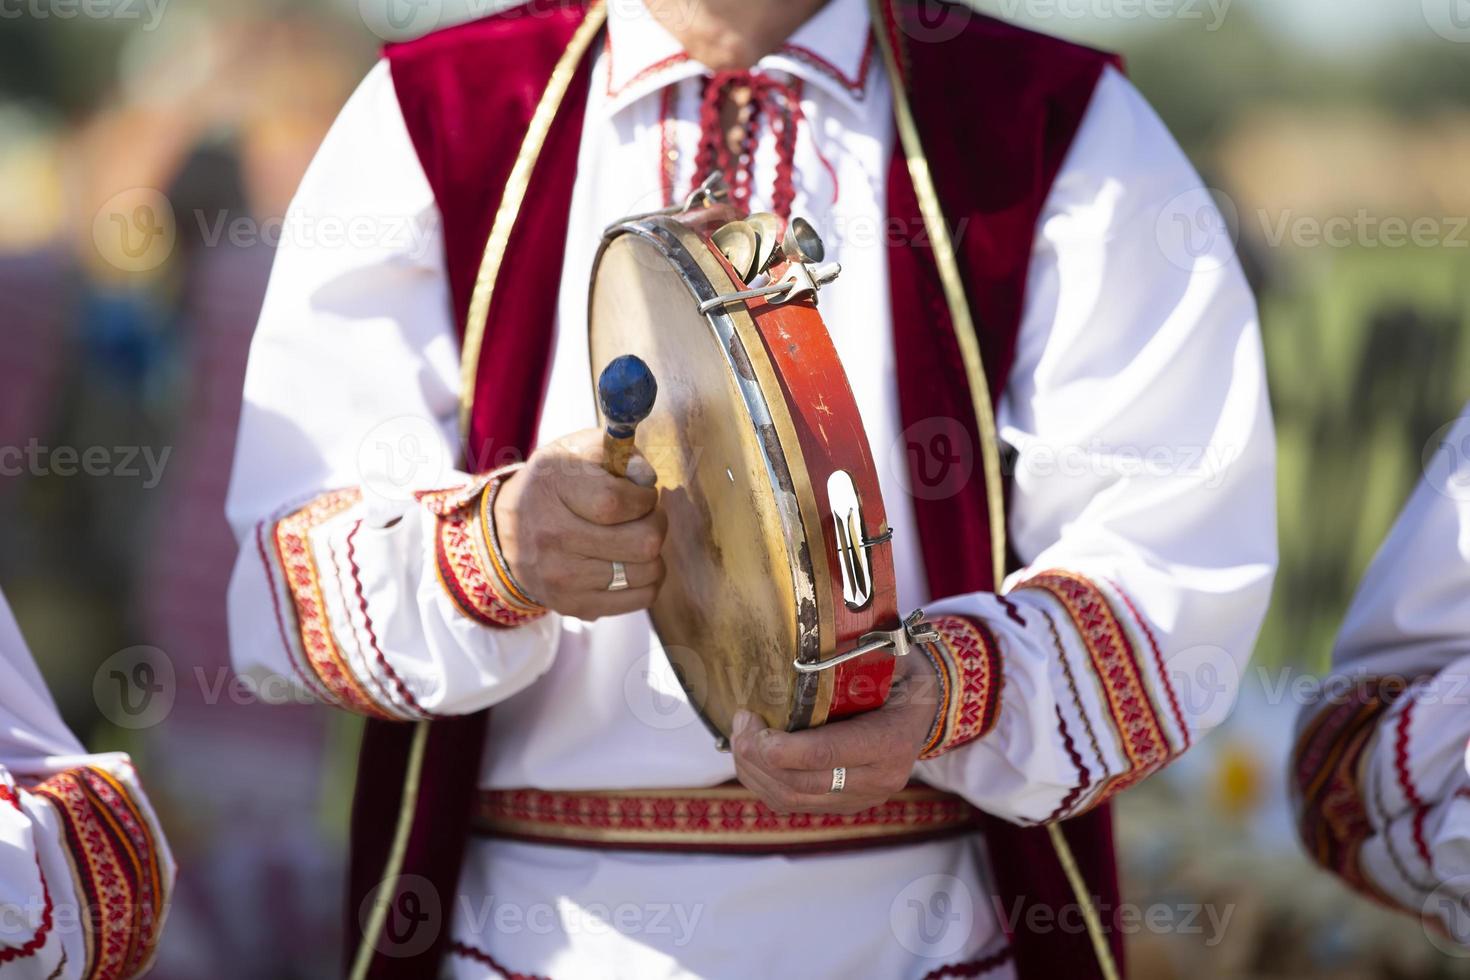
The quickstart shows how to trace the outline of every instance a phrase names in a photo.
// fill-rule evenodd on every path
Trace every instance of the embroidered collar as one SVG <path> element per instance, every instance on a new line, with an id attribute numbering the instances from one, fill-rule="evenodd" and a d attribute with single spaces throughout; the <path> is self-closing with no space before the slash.
<path id="1" fill-rule="evenodd" d="M 862 103 L 875 57 L 867 6 L 862 0 L 829 0 L 776 51 L 758 61 L 756 68 L 783 72 L 821 88 L 846 105 Z M 609 5 L 605 58 L 606 68 L 600 83 L 605 86 L 605 111 L 611 115 L 643 98 L 687 78 L 711 73 L 709 69 L 686 54 L 676 39 L 650 15 L 642 0 L 612 0 Z"/>

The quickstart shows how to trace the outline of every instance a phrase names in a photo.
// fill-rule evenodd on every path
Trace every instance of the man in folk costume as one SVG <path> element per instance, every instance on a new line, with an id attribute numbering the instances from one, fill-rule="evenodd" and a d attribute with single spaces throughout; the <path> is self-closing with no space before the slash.
<path id="1" fill-rule="evenodd" d="M 146 974 L 154 960 L 176 876 L 172 856 L 128 756 L 120 752 L 89 754 L 66 727 L 29 652 L 8 604 L 0 597 L 0 976 L 8 980 L 121 980 Z"/>
<path id="2" fill-rule="evenodd" d="M 1194 171 L 1111 57 L 947 6 L 865 6 L 862 0 L 650 2 L 518 8 L 390 48 L 347 105 L 305 178 L 287 225 L 343 221 L 352 241 L 284 236 L 252 352 L 229 510 L 242 545 L 230 593 L 233 656 L 240 671 L 368 716 L 353 821 L 351 977 L 1121 976 L 1121 943 L 1107 801 L 1193 745 L 1220 707 L 1181 697 L 1176 677 L 1208 653 L 1244 665 L 1263 614 L 1275 567 L 1272 436 L 1254 302 L 1226 243 L 1191 252 L 1190 222 L 1216 217 Z M 897 663 L 899 698 L 865 715 L 790 734 L 738 719 L 731 753 L 719 753 L 691 710 L 662 714 L 655 699 L 680 696 L 645 612 L 664 574 L 656 492 L 603 472 L 586 332 L 588 281 L 603 228 L 622 217 L 677 202 L 712 171 L 722 172 L 737 207 L 809 217 L 845 270 L 821 303 L 880 466 L 902 609 L 925 606 L 942 640 Z M 1014 452 L 1012 478 L 1002 482 L 995 447 Z"/>
<path id="3" fill-rule="evenodd" d="M 1332 668 L 1312 702 L 1303 709 L 1291 773 L 1301 835 L 1313 859 L 1373 900 L 1418 916 L 1460 944 L 1470 945 L 1470 716 L 1470 492 L 1470 408 L 1436 436 L 1422 479 L 1359 587 L 1334 648 Z"/>

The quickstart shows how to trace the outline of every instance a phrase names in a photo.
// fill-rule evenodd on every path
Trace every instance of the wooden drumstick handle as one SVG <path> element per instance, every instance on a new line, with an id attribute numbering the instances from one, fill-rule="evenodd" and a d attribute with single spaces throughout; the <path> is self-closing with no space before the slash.
<path id="1" fill-rule="evenodd" d="M 648 366 L 636 355 L 623 355 L 610 362 L 599 377 L 598 390 L 600 408 L 606 423 L 604 439 L 604 467 L 615 476 L 625 477 L 633 449 L 636 427 L 651 411 L 657 395 L 657 382 Z"/>

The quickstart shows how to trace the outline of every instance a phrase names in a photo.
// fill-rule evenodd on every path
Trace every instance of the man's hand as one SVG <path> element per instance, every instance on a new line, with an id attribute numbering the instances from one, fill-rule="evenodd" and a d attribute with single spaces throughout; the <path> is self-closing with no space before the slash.
<path id="1" fill-rule="evenodd" d="M 758 716 L 744 711 L 737 713 L 731 744 L 739 780 L 777 813 L 802 812 L 852 814 L 880 805 L 904 787 L 932 729 L 938 708 L 938 680 L 931 663 L 922 653 L 915 652 L 898 659 L 890 696 L 882 708 L 814 729 L 792 733 L 769 729 Z M 847 769 L 844 790 L 831 793 L 833 769 L 839 765 Z"/>
<path id="2" fill-rule="evenodd" d="M 636 454 L 629 463 L 629 479 L 615 477 L 603 470 L 603 432 L 585 429 L 536 450 L 525 467 L 507 479 L 495 501 L 494 513 L 497 535 L 513 576 L 535 599 L 556 612 L 588 621 L 651 606 L 665 571 L 660 555 L 667 524 L 647 461 Z M 612 561 L 624 562 L 629 589 L 613 592 L 606 591 L 613 578 Z"/>

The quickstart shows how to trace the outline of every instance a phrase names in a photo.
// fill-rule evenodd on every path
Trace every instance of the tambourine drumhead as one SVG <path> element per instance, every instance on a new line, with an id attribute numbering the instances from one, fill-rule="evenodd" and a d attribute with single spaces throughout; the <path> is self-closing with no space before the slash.
<path id="1" fill-rule="evenodd" d="M 589 322 L 592 377 L 619 354 L 636 354 L 650 366 L 660 386 L 653 412 L 639 427 L 635 443 L 654 466 L 670 524 L 663 554 L 669 572 L 651 612 L 657 632 L 695 708 L 716 733 L 728 736 L 736 709 L 754 710 L 773 728 L 800 728 L 823 720 L 813 709 L 832 685 L 827 674 L 797 675 L 791 661 L 819 656 L 820 635 L 812 554 L 806 538 L 797 494 L 806 476 L 799 458 L 786 459 L 779 433 L 792 430 L 784 401 L 765 398 L 754 381 L 756 367 L 769 371 L 764 350 L 752 328 L 743 339 L 734 322 L 745 313 L 708 317 L 698 311 L 698 299 L 739 288 L 694 232 L 671 220 L 654 218 L 630 226 L 606 239 L 593 274 Z"/>

